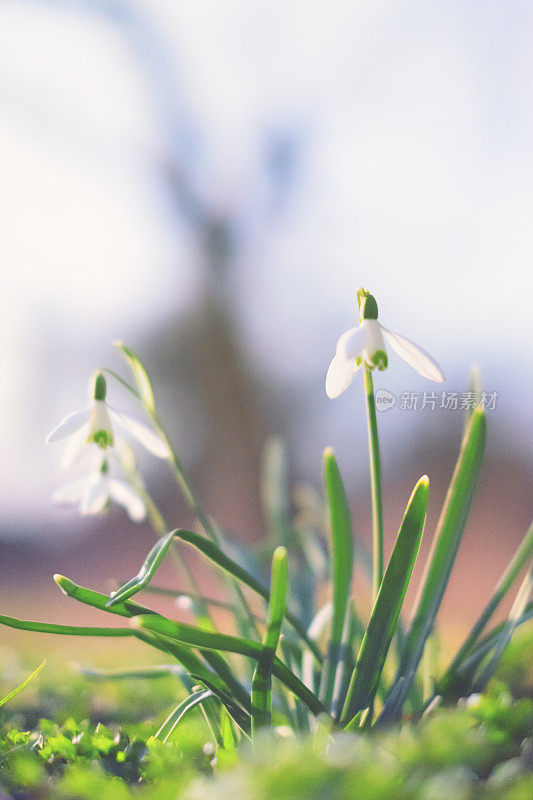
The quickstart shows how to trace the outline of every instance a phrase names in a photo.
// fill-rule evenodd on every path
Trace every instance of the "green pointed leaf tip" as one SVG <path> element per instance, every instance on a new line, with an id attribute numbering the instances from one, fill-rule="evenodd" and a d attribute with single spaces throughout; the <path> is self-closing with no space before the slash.
<path id="1" fill-rule="evenodd" d="M 268 625 L 279 623 L 280 626 L 285 612 L 289 587 L 288 558 L 287 549 L 283 546 L 278 546 L 274 552 L 272 562 L 270 595 L 269 600 Z"/>
<path id="2" fill-rule="evenodd" d="M 353 566 L 353 539 L 350 513 L 343 483 L 333 450 L 328 447 L 324 452 L 323 458 L 325 481 L 329 507 L 332 545 L 332 563 L 333 603 L 334 607 L 331 638 L 336 642 L 341 642 L 345 613 L 351 585 Z"/>
<path id="3" fill-rule="evenodd" d="M 412 493 L 405 511 L 395 545 L 380 588 L 362 644 L 350 684 L 343 712 L 344 717 L 352 718 L 360 711 L 372 705 L 379 681 L 419 550 L 425 522 L 429 491 L 429 479 L 424 475 L 417 483 Z"/>
<path id="4" fill-rule="evenodd" d="M 155 402 L 152 387 L 146 371 L 137 354 L 121 342 L 117 340 L 113 342 L 114 346 L 118 348 L 125 358 L 131 370 L 143 404 L 150 414 L 155 414 Z"/>
<path id="5" fill-rule="evenodd" d="M 65 595 L 69 596 L 75 591 L 76 585 L 70 580 L 64 576 L 60 574 L 54 574 L 53 579 Z"/>

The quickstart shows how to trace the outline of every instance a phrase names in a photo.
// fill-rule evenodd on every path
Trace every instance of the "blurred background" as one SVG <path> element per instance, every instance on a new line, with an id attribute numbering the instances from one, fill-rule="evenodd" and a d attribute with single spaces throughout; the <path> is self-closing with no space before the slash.
<path id="1" fill-rule="evenodd" d="M 525 0 L 498 2 L 336 0 L 302 3 L 199 0 L 4 0 L 0 5 L 0 270 L 1 449 L 0 600 L 3 613 L 53 620 L 80 619 L 80 607 L 60 596 L 50 576 L 57 571 L 98 589 L 134 573 L 154 539 L 146 525 L 136 526 L 116 507 L 104 518 L 85 518 L 50 505 L 49 494 L 76 474 L 60 470 L 61 445 L 43 445 L 47 434 L 67 412 L 84 405 L 90 371 L 104 365 L 126 373 L 110 342 L 119 337 L 140 353 L 152 378 L 160 414 L 209 513 L 241 540 L 262 544 L 266 526 L 259 489 L 261 453 L 272 435 L 285 441 L 291 483 L 321 490 L 321 453 L 327 444 L 335 449 L 346 480 L 358 536 L 369 542 L 370 504 L 362 382 L 358 381 L 337 401 L 327 400 L 323 380 L 339 334 L 355 323 L 355 292 L 361 284 L 377 295 L 383 324 L 417 341 L 437 358 L 449 377 L 443 387 L 427 383 L 392 353 L 389 371 L 376 376 L 376 387 L 393 392 L 466 391 L 472 362 L 479 364 L 484 388 L 498 397 L 489 417 L 487 460 L 461 553 L 442 612 L 449 639 L 464 634 L 530 522 L 531 510 L 533 215 L 533 7 Z M 459 447 L 464 411 L 434 408 L 407 410 L 397 405 L 380 416 L 388 552 L 414 481 L 426 471 L 433 482 L 425 545 L 427 551 Z M 140 458 L 145 480 L 172 526 L 193 523 L 163 464 Z M 1 629 L 2 641 L 18 647 L 29 642 L 45 654 L 63 642 Z M 136 410 L 118 383 L 109 388 L 111 403 Z M 86 661 L 99 660 L 101 646 L 81 642 Z"/>

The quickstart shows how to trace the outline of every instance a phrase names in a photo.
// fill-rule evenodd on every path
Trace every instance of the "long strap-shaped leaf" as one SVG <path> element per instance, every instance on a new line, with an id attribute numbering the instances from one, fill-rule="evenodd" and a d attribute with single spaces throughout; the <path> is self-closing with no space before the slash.
<path id="1" fill-rule="evenodd" d="M 513 584 L 518 575 L 533 553 L 533 524 L 531 524 L 525 536 L 499 580 L 489 601 L 463 644 L 457 652 L 453 660 L 439 683 L 439 691 L 446 691 L 446 686 L 453 683 L 455 673 L 459 666 L 472 652 L 479 637 L 497 608 Z"/>
<path id="2" fill-rule="evenodd" d="M 287 549 L 281 545 L 274 552 L 272 561 L 270 595 L 268 610 L 267 626 L 263 641 L 263 648 L 253 675 L 251 700 L 252 704 L 252 736 L 258 729 L 271 725 L 271 681 L 273 662 L 280 638 L 282 624 L 286 608 L 289 586 Z"/>
<path id="3" fill-rule="evenodd" d="M 219 547 L 210 540 L 199 534 L 191 531 L 176 529 L 159 540 L 149 553 L 137 575 L 125 584 L 113 594 L 106 606 L 110 608 L 123 602 L 138 592 L 149 583 L 165 556 L 173 539 L 176 538 L 192 545 L 205 555 L 219 567 L 250 588 L 268 602 L 269 596 L 268 590 L 248 572 L 225 554 Z M 320 661 L 322 655 L 316 643 L 309 638 L 303 624 L 292 614 L 288 611 L 285 616 L 295 630 Z"/>
<path id="4" fill-rule="evenodd" d="M 326 707 L 330 707 L 334 690 L 337 665 L 338 664 L 353 573 L 353 539 L 350 514 L 344 487 L 332 448 L 326 448 L 323 459 L 330 520 L 333 599 L 333 613 L 330 638 L 324 672 L 323 684 L 321 688 L 321 699 Z"/>
<path id="5" fill-rule="evenodd" d="M 398 675 L 411 675 L 411 680 L 405 681 L 403 693 L 406 698 L 421 658 L 426 640 L 433 629 L 436 617 L 443 597 L 462 537 L 481 468 L 486 438 L 486 419 L 483 411 L 476 409 L 471 416 L 436 530 L 410 627 L 405 640 Z"/>
<path id="6" fill-rule="evenodd" d="M 245 733 L 249 736 L 251 729 L 251 716 L 250 718 L 251 703 L 247 708 L 243 708 L 236 703 L 230 696 L 204 677 L 192 675 L 192 678 L 205 685 L 220 701 L 225 708 L 232 719 L 241 729 Z"/>
<path id="7" fill-rule="evenodd" d="M 129 637 L 136 635 L 136 631 L 128 628 L 91 627 L 81 626 L 74 626 L 25 620 L 23 620 L 4 615 L 0 615 L 0 624 L 17 629 L 46 633 L 66 635 L 105 637 Z"/>
<path id="8" fill-rule="evenodd" d="M 263 650 L 263 645 L 255 641 L 225 634 L 209 632 L 180 622 L 172 621 L 162 617 L 150 615 L 137 617 L 131 620 L 131 624 L 166 637 L 203 649 L 209 649 L 240 654 L 256 660 L 261 657 Z M 294 693 L 315 714 L 327 713 L 326 709 L 314 694 L 276 657 L 273 662 L 272 673 Z"/>
<path id="9" fill-rule="evenodd" d="M 509 642 L 516 627 L 533 592 L 533 566 L 528 572 L 524 578 L 512 606 L 509 616 L 496 640 L 494 650 L 488 662 L 484 667 L 474 684 L 474 691 L 479 692 L 483 690 L 497 668 L 503 652 Z"/>
<path id="10" fill-rule="evenodd" d="M 197 705 L 205 701 L 214 694 L 211 691 L 202 689 L 191 694 L 182 701 L 170 714 L 153 737 L 153 739 L 158 739 L 165 743 L 185 715 Z"/>
<path id="11" fill-rule="evenodd" d="M 343 719 L 348 728 L 357 713 L 372 705 L 412 572 L 419 549 L 425 522 L 429 488 L 429 480 L 425 475 L 417 483 L 412 493 L 406 509 L 392 554 L 383 579 L 361 647 L 348 690 L 343 711 Z"/>
<path id="12" fill-rule="evenodd" d="M 110 597 L 78 585 L 63 575 L 54 575 L 54 579 L 64 593 L 80 602 L 107 612 L 128 618 L 141 615 L 148 615 L 161 616 L 156 612 L 135 602 L 131 601 L 116 603 L 110 608 L 108 604 Z M 228 665 L 220 654 L 213 651 L 201 652 L 208 663 L 217 673 L 213 680 L 218 676 L 223 682 L 220 688 L 229 688 L 233 690 L 241 703 L 246 704 L 248 700 L 248 695 L 240 683 L 233 674 Z M 201 661 L 189 648 L 178 642 L 158 641 L 154 644 L 165 652 L 170 652 L 185 668 L 190 673 L 210 675 Z M 154 646 L 153 641 L 146 642 Z"/>

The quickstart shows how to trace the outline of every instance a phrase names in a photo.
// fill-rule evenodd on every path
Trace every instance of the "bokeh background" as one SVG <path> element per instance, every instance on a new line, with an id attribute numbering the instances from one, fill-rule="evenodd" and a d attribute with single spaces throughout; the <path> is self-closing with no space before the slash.
<path id="1" fill-rule="evenodd" d="M 110 343 L 120 337 L 141 354 L 151 375 L 162 417 L 210 514 L 244 541 L 261 543 L 266 532 L 259 487 L 261 452 L 272 435 L 286 442 L 291 483 L 321 489 L 321 450 L 334 446 L 347 482 L 358 536 L 369 542 L 369 485 L 362 387 L 356 383 L 336 402 L 326 399 L 323 379 L 339 333 L 354 324 L 356 289 L 363 284 L 377 295 L 383 323 L 423 344 L 444 366 L 449 380 L 442 388 L 427 383 L 392 354 L 390 369 L 375 380 L 390 392 L 466 391 L 472 362 L 479 364 L 485 390 L 499 394 L 490 416 L 487 461 L 461 553 L 441 615 L 449 642 L 465 633 L 531 518 L 533 177 L 533 7 L 525 0 L 501 2 L 330 0 L 326 2 L 218 0 L 4 0 L 0 5 L 0 270 L 1 458 L 0 599 L 3 612 L 43 619 L 81 619 L 80 607 L 61 598 L 50 576 L 56 570 L 97 588 L 133 573 L 153 541 L 147 526 L 134 526 L 119 509 L 96 521 L 50 505 L 49 494 L 70 477 L 60 470 L 60 446 L 44 446 L 45 435 L 63 415 L 85 402 L 88 375 L 98 365 L 124 369 Z M 397 406 L 379 418 L 382 441 L 387 546 L 389 550 L 414 480 L 426 471 L 433 482 L 425 545 L 429 545 L 459 445 L 463 420 L 462 410 L 404 410 Z M 146 481 L 172 526 L 193 524 L 164 467 L 148 458 L 140 461 Z M 64 642 L 1 630 L 2 641 L 47 653 Z M 102 658 L 102 645 L 82 642 L 86 662 Z M 115 405 L 133 407 L 119 386 L 110 389 Z"/>

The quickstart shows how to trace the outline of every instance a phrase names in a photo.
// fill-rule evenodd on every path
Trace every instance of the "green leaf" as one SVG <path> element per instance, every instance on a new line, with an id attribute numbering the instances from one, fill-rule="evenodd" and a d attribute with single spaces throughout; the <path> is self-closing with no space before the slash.
<path id="1" fill-rule="evenodd" d="M 408 691 L 421 659 L 426 639 L 433 630 L 436 618 L 460 544 L 475 491 L 482 464 L 486 437 L 486 419 L 483 411 L 476 409 L 472 414 L 461 448 L 432 544 L 410 628 L 405 639 L 398 675 L 409 675 L 411 679 L 404 683 L 404 692 Z"/>
<path id="2" fill-rule="evenodd" d="M 496 670 L 504 650 L 511 638 L 533 593 L 533 566 L 523 579 L 512 607 L 509 616 L 496 639 L 494 649 L 489 661 L 474 682 L 474 691 L 478 692 L 482 691 Z"/>
<path id="3" fill-rule="evenodd" d="M 249 736 L 251 729 L 251 718 L 249 713 L 250 703 L 248 703 L 248 708 L 243 708 L 236 703 L 231 697 L 210 681 L 204 677 L 196 676 L 190 676 L 206 686 L 220 701 L 226 709 L 228 713 L 235 723 Z"/>
<path id="4" fill-rule="evenodd" d="M 263 727 L 271 725 L 271 679 L 273 662 L 280 638 L 282 624 L 286 608 L 289 586 L 287 549 L 281 545 L 274 552 L 272 561 L 270 594 L 268 610 L 267 627 L 264 638 L 262 652 L 257 664 L 252 681 L 252 733 Z"/>
<path id="5" fill-rule="evenodd" d="M 201 690 L 194 692 L 182 701 L 171 713 L 163 723 L 156 734 L 151 738 L 161 740 L 164 744 L 168 739 L 179 723 L 187 713 L 199 704 L 206 701 L 208 698 L 213 696 L 212 690 Z"/>
<path id="6" fill-rule="evenodd" d="M 445 693 L 447 685 L 454 681 L 453 677 L 460 665 L 472 652 L 480 636 L 497 608 L 513 584 L 521 570 L 529 560 L 533 552 L 533 523 L 529 528 L 525 536 L 499 580 L 489 601 L 470 632 L 467 638 L 456 654 L 453 660 L 439 683 L 440 690 Z"/>
<path id="7" fill-rule="evenodd" d="M 155 412 L 155 405 L 153 392 L 150 381 L 145 369 L 138 356 L 129 348 L 119 341 L 112 343 L 119 349 L 126 360 L 132 372 L 139 394 L 142 404 L 152 416 Z"/>
<path id="8" fill-rule="evenodd" d="M 22 683 L 8 693 L 4 697 L 0 698 L 0 707 L 17 695 L 20 692 L 38 675 L 44 667 L 46 663 L 46 658 Z"/>
<path id="9" fill-rule="evenodd" d="M 391 642 L 419 549 L 425 522 L 430 480 L 424 475 L 415 486 L 407 506 L 390 560 L 383 579 L 360 650 L 355 668 L 352 675 L 343 711 L 344 721 L 352 720 L 359 711 L 372 706 L 389 647 Z"/>
<path id="10" fill-rule="evenodd" d="M 266 588 L 243 568 L 225 554 L 212 541 L 197 533 L 181 529 L 177 529 L 160 538 L 156 544 L 149 553 L 137 575 L 125 584 L 114 593 L 106 605 L 107 609 L 122 603 L 149 583 L 165 556 L 174 537 L 195 547 L 223 570 L 250 588 L 268 602 L 269 593 Z M 322 657 L 319 647 L 308 636 L 304 627 L 298 619 L 288 611 L 285 617 L 320 661 Z"/>
<path id="11" fill-rule="evenodd" d="M 324 669 L 324 678 L 321 694 L 321 698 L 326 707 L 330 706 L 334 689 L 337 666 L 341 649 L 348 602 L 351 588 L 353 569 L 353 539 L 350 514 L 344 487 L 332 448 L 327 448 L 324 453 L 323 461 L 328 502 L 331 534 L 333 601 L 333 612 L 330 638 L 327 658 Z"/>
<path id="12" fill-rule="evenodd" d="M 117 603 L 110 607 L 108 596 L 80 586 L 62 575 L 54 575 L 54 579 L 64 593 L 73 598 L 85 604 L 107 612 L 129 618 L 141 615 L 152 615 L 159 618 L 157 613 L 146 607 L 131 601 Z M 164 652 L 172 655 L 189 673 L 204 674 L 209 675 L 204 665 L 191 649 L 175 641 L 163 640 L 159 637 L 154 637 L 139 631 L 137 635 L 146 643 Z M 230 680 L 230 685 L 241 700 L 246 696 L 244 689 L 233 675 L 227 664 L 219 653 L 202 653 L 205 659 L 217 674 L 212 679 L 221 679 L 221 688 L 229 689 L 226 678 Z"/>
<path id="13" fill-rule="evenodd" d="M 127 628 L 118 628 L 96 627 L 73 626 L 50 623 L 22 620 L 8 616 L 0 615 L 0 624 L 17 629 L 46 633 L 65 635 L 92 636 L 101 637 L 126 637 L 137 634 L 134 630 Z"/>
<path id="14" fill-rule="evenodd" d="M 263 649 L 263 645 L 255 641 L 219 633 L 208 632 L 180 622 L 172 621 L 162 617 L 151 615 L 134 618 L 130 623 L 158 634 L 196 647 L 240 654 L 256 660 L 260 659 Z M 294 693 L 315 714 L 328 713 L 324 707 L 310 690 L 276 657 L 273 662 L 272 673 Z"/>

